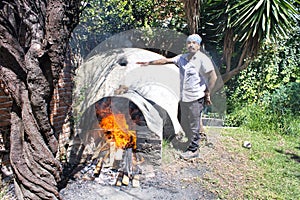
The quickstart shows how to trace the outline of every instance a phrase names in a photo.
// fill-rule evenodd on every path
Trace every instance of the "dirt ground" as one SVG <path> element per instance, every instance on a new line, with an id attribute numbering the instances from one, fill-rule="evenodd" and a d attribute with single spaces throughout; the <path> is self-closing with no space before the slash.
<path id="1" fill-rule="evenodd" d="M 84 199 L 95 200 L 101 199 L 114 200 L 119 200 L 140 199 L 145 200 L 150 199 L 179 200 L 226 199 L 242 199 L 243 195 L 241 191 L 246 181 L 250 178 L 245 176 L 247 169 L 246 159 L 239 155 L 230 152 L 226 147 L 226 143 L 229 142 L 233 145 L 239 146 L 239 141 L 230 141 L 230 138 L 226 138 L 221 134 L 222 128 L 209 128 L 207 131 L 208 141 L 211 145 L 206 145 L 202 144 L 199 157 L 190 161 L 185 161 L 179 158 L 179 152 L 171 147 L 164 148 L 162 165 L 154 168 L 152 173 L 142 175 L 140 179 L 140 187 L 134 189 L 131 185 L 118 187 L 103 185 L 94 181 L 73 180 L 68 183 L 67 187 L 60 191 L 61 197 L 66 200 L 80 200 Z"/>
<path id="2" fill-rule="evenodd" d="M 61 191 L 62 199 L 76 200 L 80 200 L 84 198 L 91 199 L 106 199 L 117 200 L 140 199 L 144 200 L 161 199 L 172 200 L 180 199 L 184 200 L 201 199 L 216 199 L 216 195 L 209 191 L 201 184 L 201 180 L 207 172 L 208 170 L 205 166 L 200 164 L 200 158 L 189 162 L 183 161 L 178 158 L 170 163 L 163 163 L 162 166 L 154 168 L 152 173 L 142 175 L 140 181 L 140 187 L 134 189 L 131 185 L 118 187 L 116 186 L 107 186 L 100 184 L 95 181 L 87 181 L 79 180 L 70 182 L 66 188 Z"/>

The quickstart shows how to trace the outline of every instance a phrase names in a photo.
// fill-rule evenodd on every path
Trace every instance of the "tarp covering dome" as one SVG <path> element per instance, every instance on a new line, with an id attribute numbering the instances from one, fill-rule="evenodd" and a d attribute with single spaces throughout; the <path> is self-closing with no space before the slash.
<path id="1" fill-rule="evenodd" d="M 182 130 L 177 118 L 177 112 L 179 97 L 179 71 L 178 67 L 172 64 L 147 66 L 144 67 L 135 63 L 139 61 L 149 61 L 162 58 L 162 56 L 153 52 L 142 49 L 134 48 L 122 48 L 120 49 L 114 49 L 110 51 L 100 53 L 91 57 L 85 61 L 83 65 L 78 68 L 76 72 L 75 85 L 75 91 L 74 91 L 76 102 L 74 107 L 75 115 L 77 114 L 80 119 L 77 127 L 84 132 L 96 128 L 97 120 L 94 114 L 94 104 L 101 99 L 107 97 L 118 97 L 127 98 L 138 106 L 143 113 L 146 119 L 148 128 L 152 131 L 161 135 L 164 128 L 164 124 L 167 118 L 171 120 L 175 135 Z M 162 110 L 166 112 L 164 116 Z"/>

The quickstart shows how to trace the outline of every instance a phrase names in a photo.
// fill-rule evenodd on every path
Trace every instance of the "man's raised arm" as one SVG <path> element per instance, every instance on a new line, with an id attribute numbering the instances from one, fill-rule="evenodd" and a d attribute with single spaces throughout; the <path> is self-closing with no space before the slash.
<path id="1" fill-rule="evenodd" d="M 142 66 L 153 65 L 161 65 L 171 63 L 173 63 L 173 60 L 170 58 L 163 58 L 161 59 L 156 60 L 145 62 L 136 62 L 136 64 L 141 64 Z"/>

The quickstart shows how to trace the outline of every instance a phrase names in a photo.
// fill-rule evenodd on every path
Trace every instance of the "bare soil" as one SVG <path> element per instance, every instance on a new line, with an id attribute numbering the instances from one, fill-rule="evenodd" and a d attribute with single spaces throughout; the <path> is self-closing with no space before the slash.
<path id="1" fill-rule="evenodd" d="M 131 186 L 120 186 L 122 187 L 104 185 L 93 181 L 73 180 L 68 183 L 66 188 L 62 189 L 60 192 L 62 198 L 68 200 L 80 200 L 87 199 L 92 200 L 105 199 L 109 200 L 150 199 L 178 200 L 219 199 L 243 199 L 243 191 L 244 184 L 252 178 L 246 177 L 247 171 L 247 160 L 241 155 L 232 152 L 226 147 L 230 143 L 231 147 L 241 148 L 239 143 L 241 142 L 221 135 L 222 128 L 208 128 L 207 134 L 209 145 L 202 144 L 199 157 L 190 161 L 185 161 L 179 158 L 180 152 L 171 147 L 164 148 L 162 165 L 158 167 L 153 167 L 152 173 L 141 175 L 140 183 L 140 187 L 134 188 Z"/>

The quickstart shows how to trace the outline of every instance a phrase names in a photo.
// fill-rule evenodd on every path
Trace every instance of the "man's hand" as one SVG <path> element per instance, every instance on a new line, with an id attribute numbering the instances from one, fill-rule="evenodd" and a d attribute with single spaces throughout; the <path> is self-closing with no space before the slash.
<path id="1" fill-rule="evenodd" d="M 205 93 L 204 100 L 205 105 L 212 105 L 212 102 L 210 98 L 210 94 L 207 90 Z"/>

